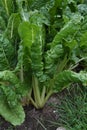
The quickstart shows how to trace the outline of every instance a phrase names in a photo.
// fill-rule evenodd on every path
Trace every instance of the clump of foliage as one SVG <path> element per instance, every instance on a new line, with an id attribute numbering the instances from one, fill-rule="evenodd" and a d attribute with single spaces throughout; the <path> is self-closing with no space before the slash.
<path id="1" fill-rule="evenodd" d="M 87 47 L 86 41 L 87 34 L 86 30 L 87 26 L 86 21 L 87 20 L 86 13 L 86 7 L 84 1 L 77 1 L 77 2 L 73 0 L 69 1 L 69 0 L 65 1 L 59 0 L 60 1 L 54 0 L 40 0 L 42 1 L 37 0 L 33 1 L 34 0 L 10 0 L 8 1 L 4 0 L 0 0 L 0 10 L 1 15 L 0 19 L 3 25 L 0 25 L 1 32 L 0 37 L 0 92 L 1 94 L 0 99 L 1 105 L 0 109 L 0 113 L 3 117 L 14 125 L 20 125 L 24 120 L 25 114 L 22 105 L 25 105 L 31 103 L 38 109 L 43 107 L 50 96 L 54 93 L 61 91 L 68 86 L 74 82 L 82 83 L 85 87 L 87 84 L 87 75 L 86 71 L 87 55 L 86 47 Z M 74 71 L 77 66 L 84 61 L 84 65 L 82 66 L 83 70 L 78 73 Z M 6 109 L 2 109 L 3 106 Z"/>
<path id="2" fill-rule="evenodd" d="M 57 125 L 66 127 L 67 130 L 76 130 L 74 129 L 78 130 L 82 129 L 86 130 L 87 128 L 87 120 L 86 116 L 87 110 L 87 98 L 86 87 L 84 90 L 82 86 L 81 87 L 77 85 L 78 86 L 74 86 L 74 88 L 72 87 L 64 97 L 63 101 L 62 99 L 61 102 L 60 106 L 57 107 L 56 105 L 56 107 L 57 111 L 56 111 L 59 115 L 58 125 L 57 122 L 55 124 Z"/>

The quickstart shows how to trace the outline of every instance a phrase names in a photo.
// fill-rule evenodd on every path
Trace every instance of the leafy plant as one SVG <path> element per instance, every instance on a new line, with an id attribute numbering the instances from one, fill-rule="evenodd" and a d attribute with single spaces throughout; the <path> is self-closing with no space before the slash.
<path id="1" fill-rule="evenodd" d="M 87 74 L 85 70 L 78 73 L 73 71 L 83 59 L 85 63 L 87 58 L 83 56 L 84 54 L 86 43 L 86 31 L 84 27 L 87 27 L 85 22 L 86 18 L 82 13 L 78 3 L 73 0 L 69 1 L 62 1 L 52 0 L 51 2 L 48 0 L 44 1 L 40 1 L 36 0 L 36 1 L 31 0 L 31 1 L 26 0 L 6 1 L 2 0 L 0 3 L 2 6 L 1 10 L 5 9 L 6 12 L 4 16 L 1 16 L 1 20 L 4 21 L 4 25 L 1 29 L 0 44 L 0 58 L 3 60 L 0 60 L 0 76 L 1 74 L 0 83 L 0 88 L 1 96 L 0 100 L 2 107 L 5 106 L 3 110 L 0 106 L 0 113 L 5 119 L 9 121 L 14 125 L 19 125 L 23 122 L 25 115 L 22 106 L 22 102 L 24 106 L 25 105 L 31 103 L 38 109 L 43 108 L 43 107 L 50 96 L 54 93 L 61 91 L 65 88 L 69 87 L 70 84 L 78 82 L 83 84 L 85 87 L 87 84 Z M 73 2 L 73 8 L 70 6 Z M 82 49 L 83 53 L 80 53 Z M 80 0 L 80 5 L 82 2 Z M 2 98 L 4 99 L 2 102 Z M 11 114 L 14 113 L 14 115 Z"/>
<path id="2" fill-rule="evenodd" d="M 56 34 L 48 49 L 44 50 L 44 47 L 46 47 L 44 40 L 44 33 L 45 33 L 43 29 L 45 29 L 43 24 L 43 20 L 39 20 L 41 15 L 38 14 L 38 11 L 35 15 L 37 14 L 38 17 L 33 17 L 33 14 L 30 18 L 29 22 L 27 21 L 22 22 L 19 27 L 19 34 L 22 40 L 21 45 L 23 46 L 24 50 L 24 60 L 26 57 L 26 61 L 23 62 L 25 63 L 21 65 L 24 65 L 26 69 L 26 67 L 25 62 L 29 63 L 29 69 L 31 69 L 31 73 L 29 70 L 31 76 L 32 82 L 31 84 L 34 98 L 30 97 L 29 96 L 30 100 L 36 108 L 42 108 L 50 96 L 52 94 L 56 92 L 60 91 L 69 84 L 73 82 L 84 82 L 85 84 L 86 78 L 86 74 L 85 76 L 83 72 L 84 78 L 83 75 L 81 79 L 81 75 L 83 74 L 78 74 L 69 70 L 67 70 L 67 66 L 69 69 L 69 64 L 70 56 L 72 56 L 72 51 L 76 45 L 78 43 L 73 44 L 73 46 L 67 41 L 68 42 L 66 46 L 66 41 L 64 42 L 62 38 L 68 38 L 68 35 L 75 37 L 75 33 L 80 29 L 79 25 L 82 18 L 83 17 L 79 14 L 74 15 L 70 21 L 65 24 L 63 28 Z M 68 51 L 66 51 L 67 49 L 68 46 Z M 27 50 L 27 54 L 26 56 L 26 52 Z M 70 42 L 73 43 L 73 42 L 74 41 Z M 62 57 L 62 62 L 61 60 Z M 71 27 L 71 31 L 70 29 Z M 68 67 L 67 65 L 68 63 Z"/>

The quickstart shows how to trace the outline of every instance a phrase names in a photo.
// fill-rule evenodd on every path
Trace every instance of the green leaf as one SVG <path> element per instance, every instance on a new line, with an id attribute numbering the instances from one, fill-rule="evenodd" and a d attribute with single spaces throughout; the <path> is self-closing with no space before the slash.
<path id="1" fill-rule="evenodd" d="M 69 42 L 68 39 L 66 42 L 65 40 L 64 46 L 69 48 L 71 52 L 73 50 L 77 47 L 77 41 L 76 40 L 72 40 L 72 38 Z"/>
<path id="2" fill-rule="evenodd" d="M 34 41 L 31 47 L 31 63 L 32 71 L 40 80 L 42 78 L 43 80 L 42 76 L 43 78 L 43 68 L 44 70 L 43 65 L 43 59 L 44 45 L 44 39 L 45 41 L 44 36 L 44 31 L 42 27 L 43 26 L 40 26 L 34 25 L 38 28 L 34 29 L 34 31 L 36 35 L 35 34 L 33 38 L 34 38 L 33 42 Z"/>
<path id="3" fill-rule="evenodd" d="M 29 6 L 31 10 L 37 11 L 36 10 L 38 10 L 39 13 L 43 14 L 46 18 L 45 18 L 46 20 L 43 21 L 46 23 L 47 20 L 49 21 L 51 16 L 53 18 L 55 14 L 55 10 L 56 10 L 56 5 L 59 5 L 60 2 L 57 1 L 57 2 L 55 2 L 55 0 L 40 0 L 40 1 L 39 0 L 32 0 L 31 2 L 29 2 Z M 51 9 L 51 12 L 50 12 Z M 55 3 L 57 3 L 55 4 Z"/>
<path id="4" fill-rule="evenodd" d="M 3 18 L 3 17 L 0 16 L 0 33 L 1 33 L 5 30 L 6 26 L 5 22 Z"/>
<path id="5" fill-rule="evenodd" d="M 15 126 L 20 125 L 24 122 L 25 116 L 25 114 L 23 108 L 21 104 L 17 104 L 15 108 L 13 108 L 13 109 L 9 107 L 4 98 L 0 98 L 0 115 L 4 117 L 6 121 L 8 121 L 13 125 Z"/>
<path id="6" fill-rule="evenodd" d="M 46 52 L 45 57 L 45 73 L 49 75 L 50 76 L 52 76 L 55 72 L 57 68 L 59 59 L 61 58 L 64 52 L 62 45 L 58 44 L 60 45 L 57 45 L 53 48 L 52 48 Z"/>
<path id="7" fill-rule="evenodd" d="M 43 24 L 48 25 L 50 24 L 48 18 L 38 11 L 33 11 L 33 13 L 31 13 L 29 21 L 31 21 L 29 22 L 34 24 L 43 26 Z"/>
<path id="8" fill-rule="evenodd" d="M 18 30 L 20 37 L 21 37 L 23 46 L 30 48 L 33 43 L 34 43 L 36 39 L 35 38 L 37 34 L 38 31 L 38 27 L 35 25 L 33 25 L 28 22 L 22 22 L 19 26 Z"/>
<path id="9" fill-rule="evenodd" d="M 3 70 L 5 71 L 0 71 L 0 84 L 3 85 L 4 84 L 6 86 L 13 85 L 15 89 L 16 88 L 18 87 L 18 84 L 20 84 L 20 82 L 18 78 L 13 72 L 8 70 Z"/>
<path id="10" fill-rule="evenodd" d="M 13 40 L 16 36 L 17 39 L 18 35 L 18 27 L 21 21 L 20 15 L 18 13 L 15 13 L 11 14 L 11 15 L 8 21 L 7 27 L 5 31 L 5 36 L 8 37 L 9 40 Z"/>
<path id="11" fill-rule="evenodd" d="M 14 7 L 13 0 L 1 0 L 3 4 L 3 6 L 5 9 L 8 16 L 10 16 L 10 15 L 13 11 Z"/>
<path id="12" fill-rule="evenodd" d="M 18 54 L 18 60 L 15 70 L 16 71 L 20 70 L 23 65 L 24 67 L 24 59 L 23 61 L 24 57 L 24 52 L 23 45 L 19 45 Z"/>
<path id="13" fill-rule="evenodd" d="M 9 101 L 9 106 L 13 106 L 11 105 L 14 104 L 13 107 L 15 104 L 18 105 L 15 103 L 18 103 L 21 97 L 26 95 L 27 92 L 26 91 L 28 90 L 26 85 L 25 85 L 22 83 L 21 82 L 15 74 L 16 73 L 11 72 L 13 71 L 6 70 L 5 71 L 1 71 L 0 74 L 0 84 L 1 86 L 0 87 L 4 94 L 7 98 L 8 103 Z"/>
<path id="14" fill-rule="evenodd" d="M 43 61 L 42 63 L 43 57 L 42 57 L 44 46 L 44 30 L 42 26 L 39 26 L 28 22 L 24 22 L 20 24 L 19 29 L 19 34 L 22 40 L 22 44 L 24 49 L 25 47 L 24 52 L 27 47 L 28 51 L 29 49 L 30 55 L 26 56 L 27 58 L 28 63 L 30 61 L 31 66 L 33 74 L 34 74 L 38 77 L 40 78 L 43 74 Z M 25 51 L 24 53 L 26 53 Z"/>
<path id="15" fill-rule="evenodd" d="M 0 81 L 1 79 L 5 80 L 9 80 L 14 83 L 17 83 L 18 79 L 15 75 L 15 74 L 12 73 L 14 72 L 7 70 L 3 70 L 5 71 L 0 71 Z"/>
<path id="16" fill-rule="evenodd" d="M 1 103 L 0 108 L 0 115 L 4 117 L 6 121 L 7 120 L 8 121 L 15 126 L 18 125 L 20 125 L 22 122 L 23 124 L 23 122 L 25 118 L 25 114 L 21 104 L 20 103 L 21 97 L 23 93 L 22 88 L 22 84 L 21 86 L 20 82 L 17 77 L 13 72 L 6 70 L 5 71 L 1 71 L 0 74 L 0 105 Z"/>
<path id="17" fill-rule="evenodd" d="M 6 96 L 6 100 L 10 108 L 12 108 L 12 109 L 18 105 L 18 100 L 20 99 L 18 99 L 20 95 L 17 95 L 16 92 L 15 86 L 13 86 L 13 85 L 9 83 L 4 83 L 3 81 L 3 85 L 0 85 L 1 95 L 3 94 L 5 98 Z M 5 80 L 5 82 L 6 82 L 6 81 Z M 7 85 L 4 85 L 5 84 Z M 1 96 L 0 95 L 0 97 L 1 97 Z"/>
<path id="18" fill-rule="evenodd" d="M 64 26 L 60 31 L 61 32 L 58 32 L 54 38 L 54 39 L 51 45 L 52 47 L 58 44 L 60 44 L 63 39 L 65 39 L 70 35 L 74 36 L 73 35 L 80 29 L 79 23 L 80 24 L 82 17 L 81 15 L 77 14 L 75 14 L 71 20 L 66 24 Z"/>
<path id="19" fill-rule="evenodd" d="M 30 4 L 30 0 L 28 5 L 28 1 L 26 0 L 16 0 L 16 2 L 18 9 L 19 12 L 23 21 L 29 21 L 29 14 L 28 9 Z"/>
<path id="20" fill-rule="evenodd" d="M 59 91 L 60 91 L 65 88 L 69 86 L 69 84 L 74 83 L 81 83 L 85 86 L 87 86 L 87 73 L 82 71 L 83 72 L 78 73 L 68 70 L 64 70 L 66 71 L 61 72 L 54 77 L 54 82 L 53 80 L 54 84 L 54 88 L 53 89 L 58 92 Z"/>
<path id="21" fill-rule="evenodd" d="M 11 69 L 12 61 L 12 60 L 14 56 L 14 49 L 10 42 L 7 38 L 3 37 L 3 35 L 0 35 L 0 70 L 9 69 Z M 10 51 L 9 52 L 9 50 L 10 50 Z"/>
<path id="22" fill-rule="evenodd" d="M 80 43 L 80 47 L 85 46 L 87 46 L 87 32 L 86 32 L 84 33 L 83 33 L 80 39 L 81 40 Z"/>
<path id="23" fill-rule="evenodd" d="M 86 4 L 79 4 L 78 6 L 78 10 L 81 14 L 85 16 L 86 14 L 87 16 L 87 8 Z"/>
<path id="24" fill-rule="evenodd" d="M 33 9 L 33 8 L 39 10 L 43 7 L 44 8 L 45 7 L 46 9 L 47 5 L 50 7 L 51 3 L 52 5 L 54 1 L 53 0 L 49 1 L 51 0 L 39 0 L 41 1 L 37 0 L 32 0 L 30 8 Z"/>

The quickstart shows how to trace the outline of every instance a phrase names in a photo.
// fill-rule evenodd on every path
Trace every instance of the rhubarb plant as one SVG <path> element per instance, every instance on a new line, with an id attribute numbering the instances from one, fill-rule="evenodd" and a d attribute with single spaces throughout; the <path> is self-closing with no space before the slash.
<path id="1" fill-rule="evenodd" d="M 87 59 L 87 50 L 86 52 L 87 44 L 87 39 L 86 41 L 87 35 L 87 23 L 86 25 L 87 18 L 86 13 L 87 15 L 86 7 L 84 1 L 77 1 L 73 0 L 69 1 L 69 0 L 65 1 L 59 0 L 60 1 L 54 0 L 40 0 L 42 1 L 37 0 L 33 1 L 34 0 L 18 0 L 14 1 L 10 0 L 9 1 L 1 0 L 0 4 L 0 8 L 1 12 L 0 21 L 3 21 L 3 27 L 0 23 L 0 83 L 0 113 L 6 120 L 10 122 L 14 125 L 20 125 L 24 121 L 25 115 L 23 108 L 23 105 L 27 105 L 31 103 L 38 109 L 42 109 L 49 98 L 52 94 L 57 93 L 68 87 L 73 83 L 79 83 L 83 85 L 83 86 L 87 86 L 87 65 L 86 67 Z M 84 62 L 83 68 L 77 74 L 77 67 Z"/>
<path id="2" fill-rule="evenodd" d="M 33 97 L 29 95 L 30 100 L 34 106 L 38 109 L 43 107 L 47 101 L 48 99 L 53 93 L 61 91 L 64 88 L 68 87 L 69 84 L 73 82 L 77 82 L 81 83 L 82 82 L 85 86 L 86 84 L 87 76 L 85 72 L 81 78 L 81 75 L 83 74 L 74 72 L 73 71 L 69 69 L 70 65 L 70 57 L 72 57 L 73 51 L 77 44 L 77 43 L 75 40 L 71 39 L 71 41 L 68 41 L 68 37 L 69 35 L 73 37 L 75 37 L 75 36 L 80 28 L 79 24 L 80 24 L 82 17 L 80 14 L 75 14 L 72 18 L 72 19 L 67 22 L 64 26 L 55 36 L 53 40 L 50 44 L 48 49 L 46 48 L 49 43 L 47 44 L 44 39 L 45 33 L 44 23 L 43 18 L 41 21 L 41 16 L 38 12 L 34 12 L 36 13 L 31 16 L 29 21 L 25 21 L 20 24 L 18 29 L 19 35 L 21 39 L 21 45 L 23 48 L 24 54 L 22 59 L 26 59 L 26 61 L 24 61 L 24 66 L 26 69 L 26 65 L 25 62 L 27 62 L 29 67 L 29 74 L 30 72 L 32 82 L 31 83 L 31 95 L 32 95 L 33 92 Z M 26 56 L 26 52 L 27 50 L 27 54 Z M 34 17 L 37 16 L 39 17 Z M 68 47 L 68 52 L 67 50 Z"/>

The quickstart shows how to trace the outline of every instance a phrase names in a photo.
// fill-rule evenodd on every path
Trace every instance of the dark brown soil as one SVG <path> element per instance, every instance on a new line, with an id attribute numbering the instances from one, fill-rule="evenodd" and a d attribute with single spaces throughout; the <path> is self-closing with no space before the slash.
<path id="1" fill-rule="evenodd" d="M 26 118 L 24 123 L 20 126 L 15 127 L 11 125 L 11 124 L 7 122 L 1 117 L 0 118 L 0 130 L 56 130 L 57 127 L 54 125 L 53 126 L 51 122 L 55 122 L 57 121 L 59 117 L 58 116 L 55 112 L 55 107 L 52 106 L 60 103 L 59 102 L 57 95 L 53 95 L 55 96 L 52 96 L 44 107 L 44 108 L 40 110 L 36 110 L 33 106 L 28 106 L 24 107 L 26 115 Z"/>

